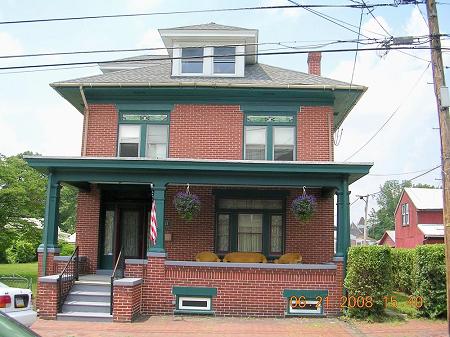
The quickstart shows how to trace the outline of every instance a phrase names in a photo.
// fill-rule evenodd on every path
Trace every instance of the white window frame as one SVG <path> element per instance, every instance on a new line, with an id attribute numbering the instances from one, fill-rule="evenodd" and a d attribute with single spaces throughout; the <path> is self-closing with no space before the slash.
<path id="1" fill-rule="evenodd" d="M 208 47 L 204 47 L 203 69 L 203 73 L 182 73 L 182 47 L 191 47 L 196 46 L 196 42 L 184 42 L 174 43 L 173 55 L 174 59 L 172 63 L 172 76 L 195 77 L 245 77 L 245 46 L 241 45 L 235 47 L 235 73 L 214 73 L 214 46 L 218 47 L 223 46 L 244 43 L 241 41 L 222 41 L 208 44 Z"/>
<path id="2" fill-rule="evenodd" d="M 402 213 L 402 226 L 406 226 L 410 224 L 409 213 L 409 204 L 407 203 L 403 204 L 402 205 L 401 211 Z"/>
<path id="3" fill-rule="evenodd" d="M 178 309 L 181 310 L 188 310 L 207 311 L 211 311 L 211 297 L 199 297 L 183 296 L 179 296 L 178 299 Z M 183 300 L 196 301 L 206 301 L 207 305 L 206 307 L 202 307 L 184 306 L 183 304 Z"/>
<path id="4" fill-rule="evenodd" d="M 140 156 L 140 152 L 141 148 L 140 149 L 141 143 L 141 133 L 140 124 L 119 124 L 118 140 L 117 151 L 117 155 L 118 157 L 122 157 L 120 154 L 121 144 L 127 142 L 122 142 L 123 137 L 122 137 L 121 133 L 121 129 L 127 127 L 132 127 L 139 128 L 139 134 L 137 143 L 138 145 L 138 149 L 137 158 L 141 157 Z"/>
<path id="5" fill-rule="evenodd" d="M 292 308 L 292 305 L 290 299 L 288 299 L 289 301 L 288 310 L 288 314 L 308 315 L 318 315 L 322 314 L 322 308 L 323 302 L 321 305 L 317 306 L 318 301 L 316 300 L 306 300 L 305 303 L 308 304 L 312 304 L 316 306 L 316 309 L 314 310 L 302 308 Z"/>

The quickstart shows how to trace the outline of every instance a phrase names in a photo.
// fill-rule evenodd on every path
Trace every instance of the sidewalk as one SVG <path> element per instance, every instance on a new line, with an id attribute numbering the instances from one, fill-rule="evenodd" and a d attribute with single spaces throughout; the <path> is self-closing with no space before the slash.
<path id="1" fill-rule="evenodd" d="M 208 336 L 227 337 L 239 337 L 243 336 L 258 337 L 270 336 L 283 337 L 305 336 L 309 337 L 330 336 L 387 336 L 428 337 L 447 336 L 447 324 L 443 321 L 411 320 L 405 322 L 372 324 L 364 323 L 348 323 L 338 319 L 300 318 L 278 319 L 243 318 L 188 317 L 154 316 L 134 323 L 101 323 L 39 320 L 33 324 L 32 329 L 44 337 L 102 337 L 139 337 L 143 336 L 160 337 L 204 337 Z"/>

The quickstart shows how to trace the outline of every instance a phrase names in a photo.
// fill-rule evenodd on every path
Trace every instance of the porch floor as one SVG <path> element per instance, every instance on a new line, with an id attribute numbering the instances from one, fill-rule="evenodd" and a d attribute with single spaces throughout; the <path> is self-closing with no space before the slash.
<path id="1" fill-rule="evenodd" d="M 107 275 L 100 275 L 94 274 L 91 274 L 87 275 L 80 275 L 79 278 L 79 282 L 89 282 L 102 283 L 106 283 L 110 284 L 111 277 Z"/>

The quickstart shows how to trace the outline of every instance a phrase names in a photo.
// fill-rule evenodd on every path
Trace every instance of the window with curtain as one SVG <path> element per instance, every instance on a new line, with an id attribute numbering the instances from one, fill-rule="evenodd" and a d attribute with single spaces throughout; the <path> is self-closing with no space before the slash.
<path id="1" fill-rule="evenodd" d="M 273 127 L 273 159 L 280 161 L 290 161 L 294 160 L 294 144 L 295 146 L 294 137 L 294 127 Z"/>
<path id="2" fill-rule="evenodd" d="M 278 199 L 247 199 L 219 198 L 217 202 L 216 245 L 216 253 L 223 254 L 234 251 L 249 252 L 260 252 L 267 256 L 278 256 L 283 253 L 284 235 L 284 204 L 282 200 Z"/>
<path id="3" fill-rule="evenodd" d="M 168 142 L 168 125 L 158 125 L 148 124 L 147 127 L 147 144 L 146 157 L 153 159 L 163 159 L 167 158 Z"/>
<path id="4" fill-rule="evenodd" d="M 245 126 L 245 158 L 249 160 L 266 160 L 266 126 Z"/>
<path id="5" fill-rule="evenodd" d="M 135 125 L 123 124 L 119 126 L 119 157 L 139 157 L 140 132 L 140 125 Z"/>

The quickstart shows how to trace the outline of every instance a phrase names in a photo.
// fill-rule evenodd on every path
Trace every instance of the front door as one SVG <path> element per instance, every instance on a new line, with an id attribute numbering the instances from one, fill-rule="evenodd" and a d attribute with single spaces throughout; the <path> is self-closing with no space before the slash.
<path id="1" fill-rule="evenodd" d="M 121 248 L 122 252 L 124 258 L 143 258 L 145 253 L 143 250 L 145 246 L 145 206 L 127 205 L 128 204 L 116 204 L 107 206 L 103 211 L 100 232 L 99 259 L 99 269 L 113 269 Z"/>

